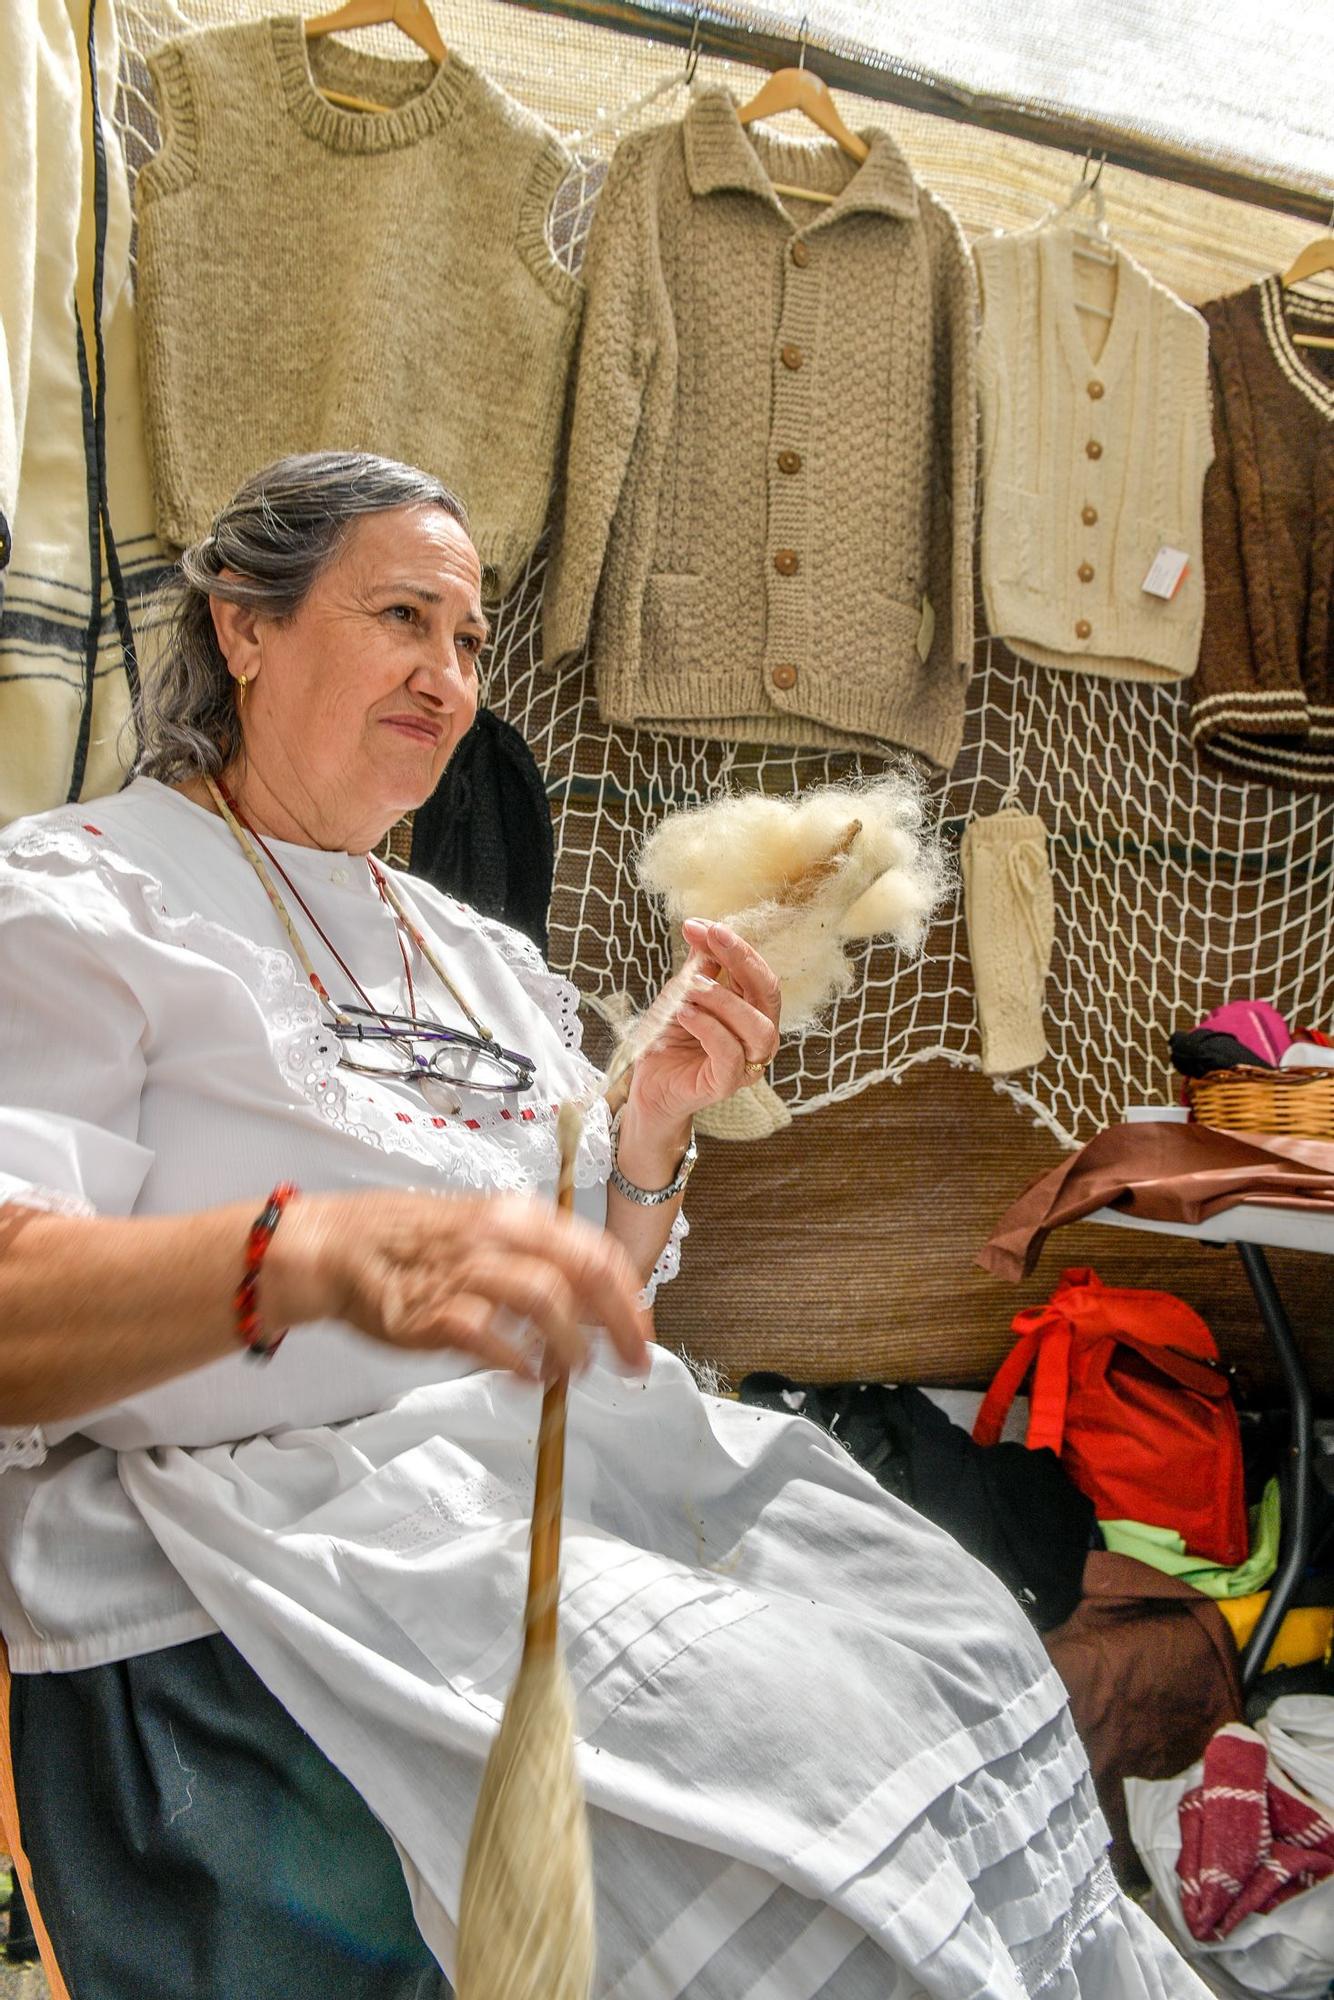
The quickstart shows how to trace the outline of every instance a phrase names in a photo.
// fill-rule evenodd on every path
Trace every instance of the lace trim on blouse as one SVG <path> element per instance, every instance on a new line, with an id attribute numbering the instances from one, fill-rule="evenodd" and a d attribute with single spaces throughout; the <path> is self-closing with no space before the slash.
<path id="1" fill-rule="evenodd" d="M 645 1309 L 652 1307 L 660 1285 L 669 1282 L 678 1275 L 680 1267 L 681 1244 L 689 1232 L 689 1224 L 683 1211 L 678 1211 L 673 1223 L 670 1235 L 639 1296 L 640 1305 Z"/>
<path id="2" fill-rule="evenodd" d="M 256 944 L 200 914 L 175 919 L 166 912 L 161 885 L 111 845 L 103 845 L 71 819 L 32 831 L 13 844 L 7 857 L 16 864 L 55 855 L 75 865 L 92 865 L 122 901 L 137 893 L 151 932 L 168 943 L 199 950 L 238 975 L 258 998 L 268 1027 L 273 1054 L 282 1074 L 334 1127 L 385 1152 L 404 1155 L 475 1191 L 531 1192 L 557 1178 L 556 1107 L 553 1103 L 484 1107 L 466 1117 L 394 1107 L 345 1082 L 338 1068 L 339 1044 L 323 1021 L 318 1001 L 287 951 Z M 582 1089 L 594 1089 L 598 1074 L 579 1053 L 578 993 L 572 983 L 549 971 L 529 939 L 504 924 L 480 916 L 459 902 L 456 906 L 500 957 L 527 998 L 553 1022 L 571 1056 Z M 610 1173 L 609 1116 L 600 1097 L 589 1109 L 574 1175 L 580 1188 L 604 1184 Z"/>

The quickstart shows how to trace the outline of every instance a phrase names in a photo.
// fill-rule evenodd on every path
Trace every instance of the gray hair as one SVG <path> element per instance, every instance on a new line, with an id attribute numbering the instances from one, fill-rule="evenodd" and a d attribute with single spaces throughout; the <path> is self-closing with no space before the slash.
<path id="1" fill-rule="evenodd" d="M 415 505 L 437 505 L 467 529 L 467 516 L 461 501 L 436 478 L 394 460 L 369 454 L 330 451 L 283 457 L 248 479 L 215 519 L 207 536 L 184 551 L 150 614 L 151 636 L 133 721 L 137 737 L 136 772 L 168 783 L 197 775 L 217 776 L 237 758 L 243 745 L 233 682 L 215 634 L 209 603 L 211 595 L 280 620 L 295 615 L 324 567 L 338 554 L 354 521 L 365 515 Z"/>

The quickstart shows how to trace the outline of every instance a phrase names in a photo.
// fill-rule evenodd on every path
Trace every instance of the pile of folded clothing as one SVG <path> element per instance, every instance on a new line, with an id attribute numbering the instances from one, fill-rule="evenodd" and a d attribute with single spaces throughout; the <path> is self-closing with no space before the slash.
<path id="1" fill-rule="evenodd" d="M 1276 1008 L 1263 1000 L 1230 1001 L 1210 1014 L 1196 1029 L 1175 1031 L 1169 1040 L 1172 1066 L 1185 1077 L 1198 1078 L 1218 1070 L 1242 1067 L 1269 1069 L 1318 1068 L 1334 1069 L 1334 1036 L 1310 1027 L 1291 1028 Z"/>

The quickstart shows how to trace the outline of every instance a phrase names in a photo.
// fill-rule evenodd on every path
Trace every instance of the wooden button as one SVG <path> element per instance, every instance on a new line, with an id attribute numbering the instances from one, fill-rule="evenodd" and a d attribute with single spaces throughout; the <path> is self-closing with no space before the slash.
<path id="1" fill-rule="evenodd" d="M 1086 455 L 1092 460 L 1097 460 L 1102 456 L 1103 448 L 1100 442 L 1091 439 L 1086 446 Z"/>
<path id="2" fill-rule="evenodd" d="M 799 268 L 805 268 L 809 261 L 809 247 L 801 238 L 793 241 L 790 252 L 792 262 Z"/>
<path id="3" fill-rule="evenodd" d="M 781 549 L 774 556 L 774 568 L 780 575 L 789 576 L 796 574 L 799 568 L 799 559 L 797 553 L 790 549 Z"/>
<path id="4" fill-rule="evenodd" d="M 803 366 L 804 356 L 799 346 L 792 344 L 786 344 L 781 348 L 780 357 L 783 365 L 790 370 L 797 371 Z"/>
<path id="5" fill-rule="evenodd" d="M 1082 510 L 1081 517 L 1084 524 L 1090 526 L 1096 524 L 1098 517 L 1097 509 L 1091 505 L 1085 505 Z"/>
<path id="6" fill-rule="evenodd" d="M 771 680 L 773 685 L 780 690 L 790 690 L 796 683 L 799 674 L 796 666 L 789 664 L 781 664 L 774 667 L 771 671 Z"/>
<path id="7" fill-rule="evenodd" d="M 1076 637 L 1082 640 L 1086 640 L 1091 636 L 1092 630 L 1091 623 L 1086 619 L 1081 619 L 1076 622 L 1075 629 Z"/>
<path id="8" fill-rule="evenodd" d="M 1093 565 L 1087 562 L 1083 562 L 1079 565 L 1077 573 L 1080 581 L 1086 583 L 1090 582 L 1094 579 L 1095 573 Z"/>
<path id="9" fill-rule="evenodd" d="M 1101 399 L 1105 392 L 1104 385 L 1100 380 L 1092 379 L 1087 383 L 1087 391 L 1089 398 L 1095 401 Z"/>
<path id="10" fill-rule="evenodd" d="M 794 450 L 786 449 L 779 452 L 777 460 L 778 467 L 783 473 L 791 475 L 796 473 L 800 470 L 802 462 L 801 455 Z"/>

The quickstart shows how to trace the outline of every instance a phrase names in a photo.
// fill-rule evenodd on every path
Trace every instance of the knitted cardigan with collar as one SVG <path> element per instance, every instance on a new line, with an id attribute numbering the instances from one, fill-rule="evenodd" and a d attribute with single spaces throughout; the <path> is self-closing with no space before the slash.
<path id="1" fill-rule="evenodd" d="M 567 372 L 577 327 L 580 287 L 557 263 L 546 238 L 547 213 L 572 160 L 554 133 L 451 51 L 444 64 L 376 59 L 324 39 L 308 44 L 294 15 L 198 32 L 162 47 L 152 59 L 164 145 L 140 175 L 139 277 L 145 402 L 160 532 L 176 545 L 197 539 L 244 478 L 283 452 L 330 448 L 370 450 L 420 466 L 460 494 L 469 511 L 473 539 L 499 590 L 512 582 L 542 531 L 553 482 Z M 317 84 L 390 107 L 383 115 L 342 110 L 320 94 Z"/>
<path id="2" fill-rule="evenodd" d="M 1216 458 L 1205 487 L 1206 608 L 1200 664 L 1192 686 L 1191 738 L 1202 754 L 1232 775 L 1334 789 L 1334 354 L 1294 346 L 1290 322 L 1327 337 L 1334 332 L 1334 303 L 1283 293 L 1279 279 L 1272 277 L 1203 307 L 1210 331 Z"/>
<path id="3" fill-rule="evenodd" d="M 984 303 L 980 355 L 984 484 L 981 553 L 983 596 L 989 629 L 1022 658 L 1042 665 L 1139 681 L 1183 680 L 1195 670 L 1203 615 L 1202 490 L 1212 452 L 1204 320 L 1122 251 L 1116 251 L 1114 308 L 1097 356 L 1091 352 L 1076 302 L 1075 235 L 1070 229 L 1048 226 L 979 240 L 974 249 Z M 1190 568 L 1170 601 L 1142 587 L 1158 550 L 1166 546 L 1186 553 Z"/>
<path id="4" fill-rule="evenodd" d="M 859 167 L 832 145 L 807 146 L 744 130 L 731 96 L 715 89 L 698 95 L 682 121 L 635 136 L 617 149 L 597 208 L 583 273 L 586 297 L 561 518 L 546 587 L 544 643 L 551 666 L 580 649 L 592 625 L 597 692 L 603 720 L 727 739 L 847 747 L 906 746 L 946 769 L 958 752 L 972 642 L 972 551 L 975 466 L 975 288 L 966 245 L 952 214 L 914 180 L 904 158 L 884 132 L 867 133 L 871 154 Z M 831 206 L 794 203 L 795 220 L 772 191 L 774 179 L 835 193 Z"/>

